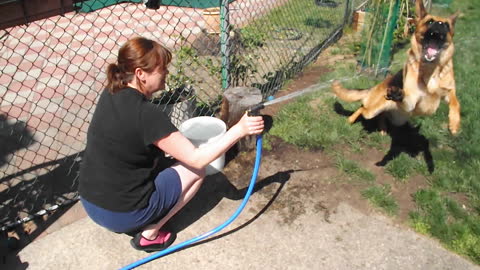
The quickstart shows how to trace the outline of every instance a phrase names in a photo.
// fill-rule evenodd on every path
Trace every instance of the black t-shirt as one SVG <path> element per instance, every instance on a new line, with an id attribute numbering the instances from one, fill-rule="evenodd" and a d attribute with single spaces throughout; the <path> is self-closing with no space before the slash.
<path id="1" fill-rule="evenodd" d="M 114 94 L 104 90 L 100 97 L 88 130 L 87 143 L 81 165 L 79 181 L 79 194 L 88 201 L 110 211 L 127 212 L 146 207 L 151 194 L 155 188 L 153 181 L 156 176 L 154 166 L 154 160 L 160 157 L 159 164 L 168 164 L 163 152 L 153 145 L 154 142 L 177 130 L 168 117 L 160 108 L 150 102 L 139 92 L 132 88 L 125 88 Z"/>

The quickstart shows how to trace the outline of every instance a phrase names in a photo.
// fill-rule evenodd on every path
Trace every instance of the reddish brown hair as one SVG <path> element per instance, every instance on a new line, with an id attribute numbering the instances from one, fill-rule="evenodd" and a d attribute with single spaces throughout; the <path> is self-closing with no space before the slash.
<path id="1" fill-rule="evenodd" d="M 142 37 L 137 37 L 129 40 L 121 47 L 118 54 L 117 63 L 111 64 L 108 66 L 106 71 L 107 75 L 107 88 L 110 93 L 115 93 L 125 87 L 130 82 L 135 79 L 134 74 L 135 69 L 139 68 L 148 73 L 153 72 L 159 65 L 161 70 L 165 70 L 172 59 L 172 55 L 170 51 L 163 46 L 156 42 Z"/>

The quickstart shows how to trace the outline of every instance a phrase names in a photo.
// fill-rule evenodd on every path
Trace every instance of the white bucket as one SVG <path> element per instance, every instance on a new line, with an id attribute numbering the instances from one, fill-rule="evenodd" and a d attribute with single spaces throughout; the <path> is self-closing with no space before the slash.
<path id="1" fill-rule="evenodd" d="M 219 119 L 214 117 L 204 116 L 196 117 L 187 120 L 180 125 L 179 131 L 186 137 L 197 147 L 203 147 L 216 141 L 224 135 L 226 131 L 226 125 L 223 121 Z M 210 163 L 206 168 L 206 174 L 211 175 L 222 171 L 224 166 L 225 160 L 225 153 L 218 158 Z"/>

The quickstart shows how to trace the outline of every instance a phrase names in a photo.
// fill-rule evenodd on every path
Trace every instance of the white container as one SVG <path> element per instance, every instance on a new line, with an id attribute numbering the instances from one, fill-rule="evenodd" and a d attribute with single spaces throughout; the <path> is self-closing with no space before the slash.
<path id="1" fill-rule="evenodd" d="M 219 119 L 214 117 L 204 116 L 196 117 L 187 120 L 180 125 L 179 131 L 192 142 L 195 146 L 200 148 L 208 145 L 216 141 L 224 135 L 226 131 L 226 125 L 223 121 Z M 218 158 L 209 164 L 206 168 L 206 174 L 209 175 L 215 174 L 222 171 L 224 166 L 225 160 L 225 153 Z"/>

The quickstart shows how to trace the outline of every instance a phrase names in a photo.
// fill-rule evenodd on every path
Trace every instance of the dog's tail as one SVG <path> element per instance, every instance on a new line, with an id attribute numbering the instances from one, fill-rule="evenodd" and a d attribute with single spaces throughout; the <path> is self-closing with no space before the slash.
<path id="1" fill-rule="evenodd" d="M 344 88 L 339 81 L 334 81 L 332 84 L 332 89 L 336 96 L 342 100 L 348 102 L 352 102 L 359 101 L 363 99 L 368 95 L 369 89 L 361 90 L 353 90 Z"/>

